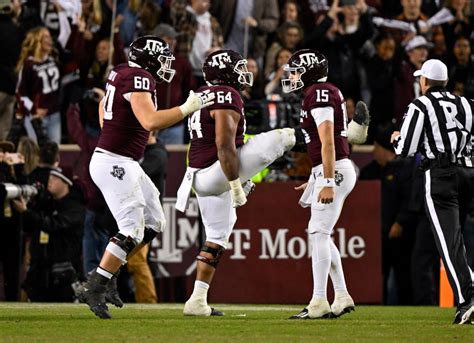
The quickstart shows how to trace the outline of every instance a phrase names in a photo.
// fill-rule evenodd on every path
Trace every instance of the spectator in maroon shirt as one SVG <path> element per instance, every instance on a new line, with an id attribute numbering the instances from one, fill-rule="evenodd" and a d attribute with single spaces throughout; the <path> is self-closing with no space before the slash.
<path id="1" fill-rule="evenodd" d="M 59 66 L 54 56 L 53 43 L 51 36 L 48 29 L 44 27 L 39 27 L 29 31 L 22 45 L 21 53 L 17 65 L 17 70 L 19 73 L 19 79 L 16 93 L 18 104 L 17 117 L 23 117 L 27 116 L 27 123 L 33 118 L 40 118 L 47 132 L 49 139 L 59 144 L 61 140 L 61 119 L 59 109 L 59 95 L 60 77 Z"/>

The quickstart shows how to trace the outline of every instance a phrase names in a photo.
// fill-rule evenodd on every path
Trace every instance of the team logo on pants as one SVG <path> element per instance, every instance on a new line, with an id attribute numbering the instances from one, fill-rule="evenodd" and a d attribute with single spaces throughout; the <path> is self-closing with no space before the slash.
<path id="1" fill-rule="evenodd" d="M 335 179 L 335 183 L 338 187 L 343 182 L 344 178 L 343 174 L 339 173 L 336 169 L 335 174 L 335 176 L 334 181 Z"/>
<path id="2" fill-rule="evenodd" d="M 123 180 L 123 176 L 125 175 L 125 171 L 123 167 L 120 167 L 116 165 L 113 166 L 113 171 L 109 173 L 114 177 L 116 177 L 120 180 Z"/>

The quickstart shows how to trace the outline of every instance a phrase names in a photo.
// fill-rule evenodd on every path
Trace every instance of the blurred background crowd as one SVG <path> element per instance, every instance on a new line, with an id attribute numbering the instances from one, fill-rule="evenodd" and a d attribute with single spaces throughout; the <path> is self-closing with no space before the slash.
<path id="1" fill-rule="evenodd" d="M 88 162 L 100 133 L 97 105 L 104 93 L 106 77 L 113 66 L 127 61 L 127 47 L 136 37 L 146 34 L 158 35 L 168 43 L 176 58 L 173 65 L 177 72 L 171 83 L 161 83 L 157 85 L 158 108 L 169 108 L 184 103 L 188 93 L 205 83 L 201 69 L 205 57 L 216 49 L 227 48 L 237 51 L 248 59 L 248 68 L 254 75 L 254 87 L 243 90 L 248 133 L 253 134 L 279 127 L 296 126 L 299 122 L 299 97 L 281 92 L 282 68 L 293 52 L 301 48 L 317 49 L 329 59 L 329 81 L 335 84 L 345 96 L 349 118 L 358 99 L 369 104 L 371 115 L 368 144 L 373 144 L 373 162 L 360 169 L 360 178 L 381 180 L 384 303 L 436 305 L 438 300 L 439 259 L 423 205 L 422 182 L 418 156 L 408 160 L 397 160 L 389 141 L 390 133 L 400 125 L 407 105 L 421 93 L 413 74 L 430 57 L 446 62 L 449 70 L 448 91 L 471 98 L 474 94 L 474 68 L 471 51 L 474 4 L 469 0 L 289 0 L 0 0 L 0 183 L 35 184 L 39 194 L 27 203 L 24 199 L 2 200 L 4 210 L 0 214 L 0 267 L 3 272 L 4 300 L 74 301 L 73 284 L 79 282 L 97 265 L 109 237 L 117 228 L 88 172 Z M 142 166 L 163 193 L 167 159 L 166 144 L 187 144 L 187 128 L 184 122 L 157 133 L 151 133 Z M 134 293 L 125 300 L 141 302 L 157 302 L 153 280 L 157 272 L 147 261 L 146 253 L 131 260 L 127 269 Z M 265 181 L 306 179 L 311 167 L 303 154 L 291 154 L 260 175 Z M 60 167 L 59 144 L 79 144 L 84 159 L 83 172 L 78 176 Z M 473 217 L 469 215 L 464 229 L 472 268 Z"/>

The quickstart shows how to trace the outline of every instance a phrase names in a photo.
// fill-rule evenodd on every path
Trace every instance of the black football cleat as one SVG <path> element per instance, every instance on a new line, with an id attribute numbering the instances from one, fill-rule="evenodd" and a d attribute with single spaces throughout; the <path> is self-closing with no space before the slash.
<path id="1" fill-rule="evenodd" d="M 367 105 L 362 101 L 358 101 L 357 103 L 353 120 L 360 125 L 367 126 L 369 125 L 370 121 L 370 114 Z"/>
<path id="2" fill-rule="evenodd" d="M 462 305 L 457 307 L 453 324 L 462 325 L 471 325 L 474 318 L 474 299 L 471 299 L 471 301 Z"/>
<path id="3" fill-rule="evenodd" d="M 94 271 L 87 282 L 84 286 L 83 290 L 78 294 L 78 298 L 80 302 L 88 304 L 91 311 L 98 317 L 102 319 L 108 319 L 112 318 L 112 317 L 108 310 L 106 303 L 105 295 L 106 291 L 106 284 L 109 280 L 101 275 Z"/>
<path id="4" fill-rule="evenodd" d="M 213 307 L 211 307 L 211 314 L 209 315 L 214 316 L 224 316 L 225 314 L 221 311 Z"/>
<path id="5" fill-rule="evenodd" d="M 91 311 L 98 317 L 102 319 L 108 319 L 112 318 L 112 317 L 108 310 L 105 299 L 105 293 L 89 289 L 85 287 L 83 292 L 79 294 L 78 298 L 80 302 L 88 304 Z M 105 287 L 104 290 L 105 292 Z"/>
<path id="6" fill-rule="evenodd" d="M 305 132 L 300 128 L 298 127 L 294 129 L 295 133 L 295 138 L 296 142 L 291 151 L 296 152 L 306 152 L 307 150 L 307 146 L 305 136 Z"/>
<path id="7" fill-rule="evenodd" d="M 309 309 L 305 308 L 297 314 L 292 316 L 287 319 L 289 319 L 293 320 L 310 319 L 309 317 L 308 310 Z"/>
<path id="8" fill-rule="evenodd" d="M 106 285 L 106 288 L 105 299 L 107 303 L 110 303 L 119 308 L 122 308 L 124 304 L 119 295 L 119 293 L 117 289 L 117 276 L 114 275 Z"/>

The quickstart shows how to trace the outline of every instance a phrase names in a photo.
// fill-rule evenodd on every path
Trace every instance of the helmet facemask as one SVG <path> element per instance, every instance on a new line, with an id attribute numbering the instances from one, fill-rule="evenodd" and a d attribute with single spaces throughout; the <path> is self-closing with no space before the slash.
<path id="1" fill-rule="evenodd" d="M 281 79 L 282 88 L 284 93 L 289 93 L 304 87 L 304 84 L 301 78 L 304 73 L 306 72 L 306 68 L 301 66 L 299 67 L 293 67 L 286 63 L 283 68 L 287 77 Z"/>
<path id="2" fill-rule="evenodd" d="M 168 83 L 170 83 L 174 76 L 176 72 L 176 70 L 172 68 L 172 61 L 176 58 L 173 56 L 159 55 L 158 58 L 158 62 L 159 60 L 161 66 L 157 71 L 156 73 L 159 78 L 164 81 Z"/>
<path id="3" fill-rule="evenodd" d="M 237 62 L 234 68 L 234 72 L 235 72 L 239 75 L 238 78 L 238 82 L 242 85 L 252 87 L 253 83 L 253 74 L 247 70 L 247 61 L 243 59 Z"/>

